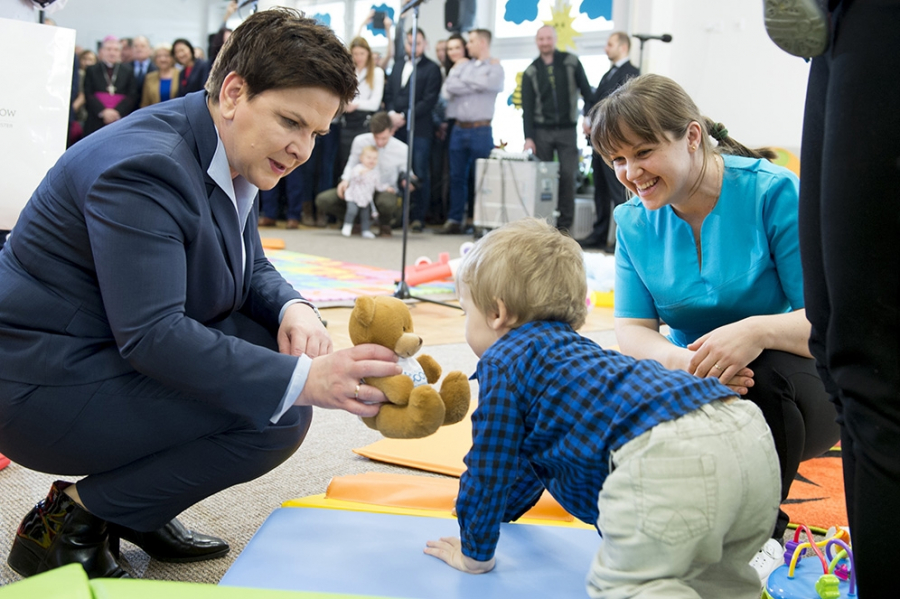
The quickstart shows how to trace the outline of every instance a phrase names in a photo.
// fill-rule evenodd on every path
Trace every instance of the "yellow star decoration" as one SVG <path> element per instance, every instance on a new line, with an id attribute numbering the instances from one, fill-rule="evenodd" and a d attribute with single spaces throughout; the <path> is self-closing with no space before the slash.
<path id="1" fill-rule="evenodd" d="M 557 42 L 556 49 L 560 51 L 575 50 L 574 39 L 583 35 L 575 30 L 571 26 L 576 17 L 569 16 L 572 6 L 565 0 L 556 0 L 554 7 L 551 10 L 551 20 L 547 21 L 543 21 L 544 25 L 552 26 L 556 30 L 557 36 Z"/>

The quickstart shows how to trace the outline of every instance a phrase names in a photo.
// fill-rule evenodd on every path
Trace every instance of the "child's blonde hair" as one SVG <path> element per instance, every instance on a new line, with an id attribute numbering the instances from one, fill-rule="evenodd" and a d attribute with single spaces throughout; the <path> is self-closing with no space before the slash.
<path id="1" fill-rule="evenodd" d="M 510 315 L 516 318 L 514 327 L 535 320 L 562 321 L 577 329 L 584 324 L 587 313 L 587 283 L 582 251 L 576 240 L 562 234 L 547 222 L 536 218 L 525 218 L 502 226 L 490 232 L 477 242 L 461 262 L 456 275 L 457 281 L 465 285 L 475 306 L 485 315 L 497 309 L 497 299 L 502 299 Z"/>
<path id="2" fill-rule="evenodd" d="M 378 149 L 376 146 L 372 145 L 368 145 L 363 147 L 360 152 L 360 158 L 363 154 L 368 153 L 374 153 L 377 157 L 378 153 Z"/>

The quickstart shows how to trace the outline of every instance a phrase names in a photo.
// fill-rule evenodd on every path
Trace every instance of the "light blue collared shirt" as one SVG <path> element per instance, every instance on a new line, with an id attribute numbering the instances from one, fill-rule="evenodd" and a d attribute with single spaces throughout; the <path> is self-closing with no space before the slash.
<path id="1" fill-rule="evenodd" d="M 254 201 L 258 193 L 258 188 L 239 175 L 233 179 L 224 146 L 217 128 L 217 147 L 207 172 L 212 179 L 230 198 L 236 211 L 241 235 L 242 257 L 242 276 L 246 274 L 246 250 L 243 235 Z M 270 421 L 275 424 L 293 404 L 294 400 L 302 390 L 307 379 L 312 359 L 304 354 L 299 357 L 293 374 L 285 393 Z M 284 305 L 280 311 L 278 319 L 280 323 L 288 306 L 296 303 L 304 303 L 313 306 L 304 300 L 291 300 Z"/>

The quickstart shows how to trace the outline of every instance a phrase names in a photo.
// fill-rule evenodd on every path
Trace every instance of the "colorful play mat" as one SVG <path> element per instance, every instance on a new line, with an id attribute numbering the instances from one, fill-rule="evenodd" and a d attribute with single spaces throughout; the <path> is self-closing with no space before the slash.
<path id="1" fill-rule="evenodd" d="M 266 249 L 266 255 L 283 277 L 306 298 L 320 307 L 352 306 L 356 298 L 361 295 L 393 295 L 400 277 L 400 271 L 373 267 L 279 249 Z M 443 281 L 434 281 L 411 288 L 412 294 L 438 300 L 446 300 L 455 298 L 455 285 L 450 279 Z"/>

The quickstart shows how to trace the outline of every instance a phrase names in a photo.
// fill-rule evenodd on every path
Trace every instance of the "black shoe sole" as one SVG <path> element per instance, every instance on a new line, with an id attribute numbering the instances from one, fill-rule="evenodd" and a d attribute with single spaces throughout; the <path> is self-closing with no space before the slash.
<path id="1" fill-rule="evenodd" d="M 809 58 L 820 55 L 827 49 L 829 36 L 828 17 L 815 0 L 764 0 L 764 16 L 766 30 L 770 38 L 779 48 L 792 55 L 804 58 Z"/>

